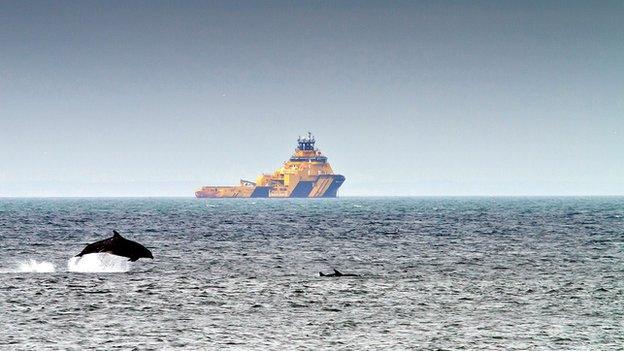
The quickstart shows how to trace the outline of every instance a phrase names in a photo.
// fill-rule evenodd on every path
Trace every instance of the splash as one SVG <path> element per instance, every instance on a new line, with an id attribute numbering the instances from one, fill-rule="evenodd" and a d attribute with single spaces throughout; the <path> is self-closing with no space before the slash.
<path id="1" fill-rule="evenodd" d="M 88 254 L 81 257 L 73 257 L 68 260 L 67 267 L 69 272 L 94 273 L 105 273 L 126 272 L 130 270 L 132 266 L 131 262 L 129 262 L 127 258 L 105 253 L 97 253 L 93 254 Z"/>
<path id="2" fill-rule="evenodd" d="M 39 261 L 32 259 L 26 261 L 20 262 L 16 271 L 14 272 L 23 272 L 42 273 L 46 273 L 55 272 L 55 267 L 53 263 L 43 261 Z"/>

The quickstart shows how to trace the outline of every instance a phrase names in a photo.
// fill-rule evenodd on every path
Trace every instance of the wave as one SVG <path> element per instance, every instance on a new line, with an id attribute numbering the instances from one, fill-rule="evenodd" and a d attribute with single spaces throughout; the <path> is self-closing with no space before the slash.
<path id="1" fill-rule="evenodd" d="M 17 268 L 6 270 L 0 270 L 0 273 L 46 273 L 55 272 L 55 267 L 53 263 L 44 261 L 38 261 L 34 259 L 32 259 L 25 261 L 20 261 L 17 266 Z"/>
<path id="2" fill-rule="evenodd" d="M 127 258 L 104 253 L 95 253 L 93 254 L 88 254 L 81 257 L 73 257 L 68 260 L 67 264 L 67 268 L 69 272 L 92 273 L 108 273 L 127 272 L 132 268 L 132 264 Z"/>

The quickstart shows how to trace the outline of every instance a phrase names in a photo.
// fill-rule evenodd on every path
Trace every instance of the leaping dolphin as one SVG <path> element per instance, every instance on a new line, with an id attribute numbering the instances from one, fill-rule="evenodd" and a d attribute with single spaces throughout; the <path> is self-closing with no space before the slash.
<path id="1" fill-rule="evenodd" d="M 340 272 L 335 269 L 333 269 L 334 273 L 324 274 L 323 272 L 319 272 L 319 276 L 322 277 L 335 277 L 352 276 L 359 276 L 356 274 L 344 274 Z"/>
<path id="2" fill-rule="evenodd" d="M 148 258 L 153 259 L 152 253 L 142 245 L 136 242 L 123 238 L 115 229 L 113 232 L 113 237 L 106 239 L 87 245 L 76 257 L 81 257 L 84 255 L 94 253 L 106 253 L 129 258 L 129 261 L 135 262 L 140 258 Z"/>

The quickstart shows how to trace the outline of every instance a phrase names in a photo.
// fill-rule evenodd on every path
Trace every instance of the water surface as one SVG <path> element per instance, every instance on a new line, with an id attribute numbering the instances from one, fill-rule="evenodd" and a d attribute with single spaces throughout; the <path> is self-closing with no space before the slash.
<path id="1" fill-rule="evenodd" d="M 282 200 L 112 199 L 0 199 L 0 348 L 9 350 L 106 349 L 291 349 L 548 350 L 621 350 L 624 340 L 624 198 L 353 198 Z M 111 256 L 78 263 L 69 260 L 88 243 L 111 235 L 112 228 L 150 248 L 156 259 L 131 263 Z M 361 276 L 335 279 L 318 277 L 318 271 L 330 272 L 332 268 Z"/>

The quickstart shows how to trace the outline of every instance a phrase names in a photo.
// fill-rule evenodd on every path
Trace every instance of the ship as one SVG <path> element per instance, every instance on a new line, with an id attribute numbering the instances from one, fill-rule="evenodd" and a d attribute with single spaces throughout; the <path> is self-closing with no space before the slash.
<path id="1" fill-rule="evenodd" d="M 271 174 L 262 174 L 256 178 L 255 182 L 241 179 L 239 185 L 229 186 L 203 186 L 194 193 L 197 198 L 330 198 L 337 197 L 338 190 L 345 180 L 343 175 L 335 174 L 326 157 L 315 146 L 315 138 L 309 131 L 307 137 L 297 139 L 297 146 L 292 156 L 281 167 Z"/>

